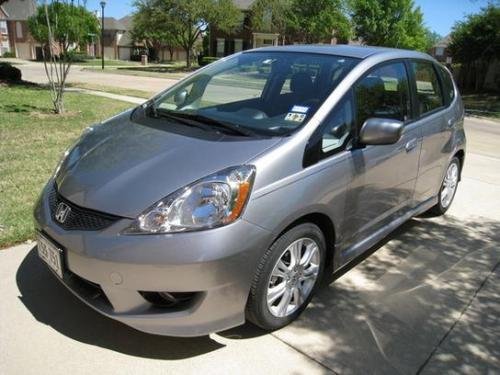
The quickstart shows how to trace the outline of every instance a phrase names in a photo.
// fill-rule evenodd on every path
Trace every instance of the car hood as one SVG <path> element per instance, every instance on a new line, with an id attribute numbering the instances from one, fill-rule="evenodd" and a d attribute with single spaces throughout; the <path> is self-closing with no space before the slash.
<path id="1" fill-rule="evenodd" d="M 165 123 L 147 124 L 134 122 L 130 118 L 130 112 L 126 112 L 87 132 L 72 148 L 62 164 L 56 177 L 57 188 L 61 195 L 76 205 L 120 216 L 134 218 L 154 203 L 180 188 L 197 180 L 227 167 L 243 164 L 279 142 L 279 138 L 253 138 L 228 136 L 180 125 Z"/>

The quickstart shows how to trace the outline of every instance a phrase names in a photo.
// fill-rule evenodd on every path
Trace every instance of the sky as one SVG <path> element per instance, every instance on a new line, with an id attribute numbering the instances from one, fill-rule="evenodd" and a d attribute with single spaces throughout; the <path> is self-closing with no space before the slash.
<path id="1" fill-rule="evenodd" d="M 414 0 L 416 5 L 420 7 L 424 15 L 424 21 L 427 27 L 443 36 L 447 35 L 456 21 L 463 19 L 465 15 L 478 12 L 481 8 L 487 4 L 488 0 Z M 105 16 L 111 16 L 116 18 L 120 18 L 130 14 L 133 10 L 131 0 L 106 0 Z M 94 10 L 100 9 L 99 0 L 87 0 L 87 9 Z"/>

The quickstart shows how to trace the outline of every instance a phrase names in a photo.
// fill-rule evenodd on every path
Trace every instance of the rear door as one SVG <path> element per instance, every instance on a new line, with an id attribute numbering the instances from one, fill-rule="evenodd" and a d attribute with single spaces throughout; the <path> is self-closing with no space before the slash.
<path id="1" fill-rule="evenodd" d="M 394 61 L 375 68 L 356 84 L 354 88 L 356 121 L 357 132 L 368 118 L 390 118 L 409 123 L 404 128 L 401 139 L 394 145 L 370 145 L 360 148 L 356 148 L 351 151 L 350 160 L 353 176 L 347 195 L 343 229 L 344 248 L 362 241 L 396 217 L 406 212 L 412 205 L 419 160 L 421 136 L 419 126 L 410 122 L 412 110 L 408 73 L 404 61 Z M 344 260 L 357 255 L 355 251 L 344 255 Z"/>
<path id="2" fill-rule="evenodd" d="M 413 90 L 416 101 L 416 111 L 417 119 L 415 123 L 422 131 L 422 146 L 418 177 L 415 189 L 415 198 L 417 202 L 423 202 L 437 195 L 441 184 L 442 176 L 450 152 L 453 121 L 453 115 L 446 112 L 443 92 L 435 65 L 431 61 L 421 60 L 411 60 L 409 64 Z"/>

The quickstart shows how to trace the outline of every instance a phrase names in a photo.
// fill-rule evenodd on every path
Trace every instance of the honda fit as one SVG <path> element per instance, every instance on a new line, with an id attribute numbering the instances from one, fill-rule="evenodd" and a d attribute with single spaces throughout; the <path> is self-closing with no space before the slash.
<path id="1" fill-rule="evenodd" d="M 454 197 L 465 157 L 464 109 L 450 73 L 430 56 L 417 52 L 383 48 L 344 46 L 288 46 L 260 48 L 232 55 L 199 70 L 139 106 L 87 129 L 81 137 L 65 154 L 39 198 L 34 211 L 39 256 L 69 290 L 100 313 L 142 331 L 161 335 L 196 336 L 224 330 L 250 321 L 265 329 L 277 329 L 295 320 L 308 304 L 323 277 L 339 270 L 413 216 L 429 211 L 436 216 L 446 213 Z"/>

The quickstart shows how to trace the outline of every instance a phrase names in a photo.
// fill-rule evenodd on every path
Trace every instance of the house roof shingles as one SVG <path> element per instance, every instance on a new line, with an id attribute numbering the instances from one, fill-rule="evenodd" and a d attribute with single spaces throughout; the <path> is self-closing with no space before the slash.
<path id="1" fill-rule="evenodd" d="M 10 0 L 5 3 L 1 6 L 7 15 L 7 20 L 16 20 L 21 21 L 26 20 L 35 13 L 37 5 L 36 4 L 36 0 Z"/>

